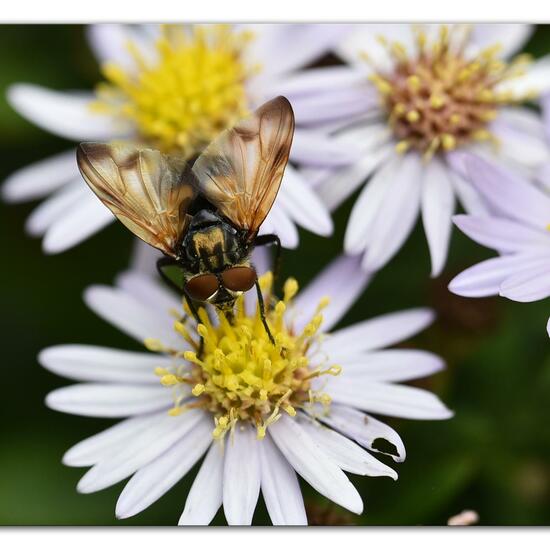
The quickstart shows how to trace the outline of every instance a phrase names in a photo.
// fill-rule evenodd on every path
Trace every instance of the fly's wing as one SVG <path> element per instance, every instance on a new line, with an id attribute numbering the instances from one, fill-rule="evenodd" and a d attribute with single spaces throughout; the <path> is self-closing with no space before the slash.
<path id="1" fill-rule="evenodd" d="M 181 180 L 186 165 L 183 161 L 164 155 L 158 151 L 127 144 L 109 144 L 89 142 L 80 144 L 77 150 L 77 160 L 80 171 L 86 182 L 98 197 L 127 228 L 144 241 L 171 256 L 176 256 L 176 246 L 184 233 L 190 220 L 187 211 L 196 193 L 194 186 Z"/>
<path id="2" fill-rule="evenodd" d="M 269 212 L 278 192 L 289 155 L 294 131 L 294 116 L 291 105 L 286 98 L 280 96 L 262 105 L 249 117 L 241 121 L 234 127 L 225 131 L 205 149 L 193 166 L 193 172 L 196 176 L 198 189 L 219 211 L 239 228 L 248 230 L 249 237 L 254 236 Z"/>

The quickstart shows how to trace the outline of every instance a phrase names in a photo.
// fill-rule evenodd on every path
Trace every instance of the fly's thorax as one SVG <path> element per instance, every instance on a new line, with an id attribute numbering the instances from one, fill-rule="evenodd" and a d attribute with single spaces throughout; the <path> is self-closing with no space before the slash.
<path id="1" fill-rule="evenodd" d="M 216 213 L 208 210 L 201 210 L 193 217 L 182 244 L 182 258 L 186 269 L 192 274 L 197 274 L 203 272 L 209 272 L 213 273 L 220 272 L 228 266 L 239 264 L 249 255 L 248 246 L 246 246 L 241 237 L 240 232 Z"/>

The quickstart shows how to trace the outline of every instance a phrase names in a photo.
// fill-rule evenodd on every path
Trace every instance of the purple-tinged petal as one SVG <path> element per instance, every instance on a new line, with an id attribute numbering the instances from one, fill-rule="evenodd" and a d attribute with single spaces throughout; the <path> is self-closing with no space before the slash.
<path id="1" fill-rule="evenodd" d="M 515 301 L 522 302 L 530 302 L 539 300 L 550 296 L 550 258 L 547 258 L 545 264 L 541 266 L 533 267 L 522 272 L 509 277 L 503 281 L 500 290 L 500 295 Z"/>

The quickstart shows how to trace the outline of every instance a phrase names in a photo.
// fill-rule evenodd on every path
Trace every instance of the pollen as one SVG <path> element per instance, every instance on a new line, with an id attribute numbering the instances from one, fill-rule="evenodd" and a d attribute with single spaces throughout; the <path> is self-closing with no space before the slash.
<path id="1" fill-rule="evenodd" d="M 429 160 L 435 153 L 450 151 L 470 142 L 481 141 L 497 142 L 488 127 L 488 123 L 496 118 L 500 107 L 529 100 L 532 94 L 517 96 L 499 91 L 503 82 L 523 75 L 531 59 L 522 54 L 507 64 L 498 58 L 500 48 L 496 45 L 483 50 L 474 58 L 466 57 L 465 53 L 472 27 L 465 25 L 456 25 L 450 29 L 443 24 L 437 37 L 430 38 L 419 28 L 413 28 L 416 38 L 416 46 L 408 52 L 399 44 L 384 40 L 380 40 L 393 60 L 393 70 L 384 72 L 374 67 L 374 74 L 370 78 L 379 92 L 381 101 L 397 143 L 396 149 L 400 154 L 412 149 L 422 152 L 425 160 Z"/>
<path id="2" fill-rule="evenodd" d="M 197 154 L 219 133 L 247 114 L 248 102 L 245 86 L 248 78 L 259 69 L 244 62 L 244 52 L 254 35 L 248 32 L 235 32 L 228 24 L 206 26 L 195 25 L 188 29 L 178 26 L 165 25 L 155 47 L 155 56 L 145 58 L 133 42 L 128 43 L 127 47 L 134 60 L 135 70 L 129 71 L 114 63 L 107 63 L 101 68 L 106 81 L 98 85 L 92 109 L 98 113 L 111 116 L 125 127 L 129 124 L 136 132 L 140 140 L 167 153 L 177 152 L 189 158 Z"/>
<path id="3" fill-rule="evenodd" d="M 192 345 L 192 350 L 181 351 L 162 349 L 185 363 L 172 370 L 158 367 L 155 372 L 163 386 L 169 387 L 174 396 L 174 407 L 169 411 L 170 415 L 182 414 L 190 408 L 202 407 L 212 413 L 214 419 L 213 438 L 220 439 L 240 422 L 253 424 L 259 439 L 264 437 L 269 427 L 284 414 L 295 416 L 299 410 L 320 402 L 325 408 L 330 406 L 330 396 L 322 392 L 322 384 L 315 384 L 314 380 L 327 376 L 338 376 L 342 370 L 340 366 L 323 364 L 327 361 L 320 352 L 323 336 L 320 330 L 323 319 L 323 311 L 329 303 L 327 298 L 322 299 L 310 320 L 300 330 L 296 330 L 288 310 L 298 290 L 296 279 L 288 279 L 283 286 L 283 300 L 277 300 L 272 291 L 273 276 L 268 272 L 259 280 L 266 307 L 266 318 L 275 341 L 275 346 L 270 340 L 261 319 L 259 308 L 252 314 L 246 312 L 243 296 L 238 297 L 233 314 L 229 319 L 222 311 L 209 315 L 205 309 L 198 310 L 201 322 L 196 328 L 197 337 L 190 336 L 194 331 L 188 329 L 183 337 L 181 330 L 175 331 L 182 336 L 182 344 Z M 203 349 L 199 356 L 199 337 L 203 337 Z"/>

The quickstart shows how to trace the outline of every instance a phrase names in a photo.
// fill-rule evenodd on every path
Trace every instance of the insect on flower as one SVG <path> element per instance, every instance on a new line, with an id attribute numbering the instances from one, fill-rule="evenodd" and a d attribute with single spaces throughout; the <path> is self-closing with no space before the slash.
<path id="1" fill-rule="evenodd" d="M 165 253 L 157 264 L 158 270 L 165 281 L 182 293 L 194 318 L 200 323 L 196 303 L 211 303 L 231 318 L 236 297 L 256 286 L 262 321 L 271 343 L 275 343 L 265 317 L 263 300 L 256 272 L 249 258 L 255 245 L 276 244 L 276 259 L 280 256 L 280 240 L 276 234 L 258 236 L 259 228 L 269 212 L 277 195 L 288 159 L 294 131 L 294 117 L 291 105 L 286 98 L 280 96 L 262 105 L 252 114 L 218 136 L 191 165 L 178 157 L 166 155 L 158 151 L 130 144 L 81 143 L 77 151 L 78 166 L 84 179 L 99 198 L 127 228 L 144 241 Z M 183 284 L 180 288 L 162 269 L 177 265 L 183 272 Z"/>

